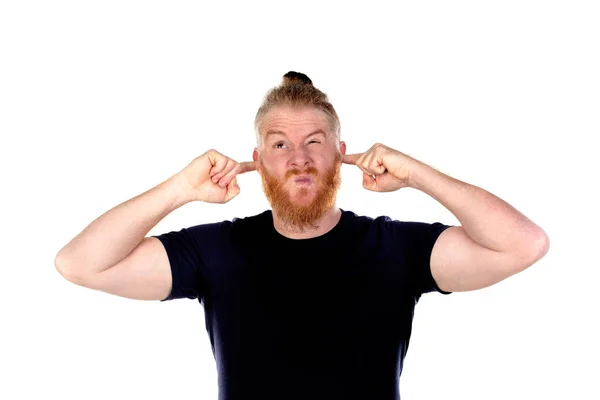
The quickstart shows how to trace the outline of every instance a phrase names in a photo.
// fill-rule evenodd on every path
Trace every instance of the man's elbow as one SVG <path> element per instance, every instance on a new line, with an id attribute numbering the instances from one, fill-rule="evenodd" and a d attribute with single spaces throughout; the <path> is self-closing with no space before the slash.
<path id="1" fill-rule="evenodd" d="M 531 244 L 528 247 L 528 262 L 526 268 L 534 264 L 540 260 L 548 253 L 550 245 L 550 241 L 548 236 L 542 229 L 539 234 L 537 239 L 533 240 Z"/>
<path id="2" fill-rule="evenodd" d="M 76 283 L 78 277 L 76 273 L 75 274 L 75 269 L 71 266 L 69 264 L 59 252 L 55 258 L 54 263 L 55 268 L 59 272 L 61 276 L 69 281 Z"/>

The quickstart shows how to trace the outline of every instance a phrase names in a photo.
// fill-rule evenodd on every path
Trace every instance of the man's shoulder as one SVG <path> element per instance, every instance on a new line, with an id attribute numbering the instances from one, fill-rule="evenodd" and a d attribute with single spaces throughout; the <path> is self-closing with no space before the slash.
<path id="1" fill-rule="evenodd" d="M 244 217 L 234 217 L 230 219 L 223 219 L 219 221 L 209 222 L 205 222 L 184 228 L 177 234 L 184 238 L 191 238 L 198 243 L 207 243 L 211 246 L 215 246 L 233 242 L 242 241 L 254 242 L 255 239 L 263 238 L 268 231 L 270 223 L 272 227 L 272 219 L 271 210 L 267 210 L 258 214 Z"/>
<path id="2" fill-rule="evenodd" d="M 246 235 L 250 233 L 254 233 L 257 235 L 261 234 L 264 230 L 272 228 L 273 222 L 272 211 L 269 209 L 254 215 L 242 217 L 235 217 L 229 222 L 231 230 L 233 234 L 240 233 Z"/>
<path id="3" fill-rule="evenodd" d="M 231 224 L 235 226 L 244 226 L 249 225 L 264 224 L 270 222 L 272 223 L 272 212 L 270 209 L 262 212 L 258 214 L 244 217 L 235 217 L 231 220 Z"/>
<path id="4" fill-rule="evenodd" d="M 352 211 L 342 210 L 347 226 L 351 226 L 360 229 L 360 228 L 365 229 L 371 234 L 379 233 L 377 234 L 386 233 L 396 235 L 400 234 L 405 235 L 409 235 L 412 231 L 429 225 L 430 224 L 411 220 L 402 220 L 386 215 L 377 215 L 373 216 L 365 215 L 360 215 Z"/>
<path id="5" fill-rule="evenodd" d="M 218 221 L 200 223 L 183 229 L 182 230 L 193 235 L 196 234 L 216 234 L 216 232 L 225 232 L 237 229 L 255 226 L 264 226 L 270 219 L 272 222 L 271 210 L 267 210 L 255 215 L 244 217 L 234 217 L 231 219 L 226 219 Z"/>
<path id="6" fill-rule="evenodd" d="M 353 224 L 358 225 L 380 225 L 384 223 L 393 220 L 389 217 L 384 215 L 376 216 L 370 216 L 366 215 L 358 214 L 352 211 L 348 210 L 341 209 L 344 220 Z"/>
<path id="7" fill-rule="evenodd" d="M 383 226 L 388 224 L 399 225 L 409 225 L 417 223 L 423 223 L 418 221 L 408 220 L 402 220 L 392 217 L 388 215 L 377 215 L 373 216 L 365 215 L 361 215 L 349 210 L 342 210 L 347 219 L 356 222 L 361 223 L 365 223 L 374 224 L 379 226 Z"/>

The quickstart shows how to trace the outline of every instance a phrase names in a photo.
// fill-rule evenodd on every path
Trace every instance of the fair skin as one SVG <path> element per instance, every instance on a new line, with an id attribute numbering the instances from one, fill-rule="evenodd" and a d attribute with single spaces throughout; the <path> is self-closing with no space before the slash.
<path id="1" fill-rule="evenodd" d="M 343 163 L 355 165 L 363 171 L 363 187 L 371 191 L 390 192 L 405 187 L 417 189 L 429 195 L 448 209 L 462 225 L 450 227 L 440 234 L 432 250 L 430 265 L 433 278 L 442 290 L 454 292 L 475 290 L 490 286 L 526 269 L 544 256 L 549 248 L 549 238 L 542 229 L 502 199 L 483 189 L 451 177 L 399 151 L 378 143 L 365 153 L 344 155 Z"/>
<path id="2" fill-rule="evenodd" d="M 513 207 L 488 191 L 451 177 L 401 152 L 378 143 L 364 153 L 346 155 L 346 144 L 341 141 L 339 149 L 343 155 L 341 162 L 361 168 L 363 175 L 363 187 L 368 190 L 380 192 L 390 192 L 406 187 L 417 189 L 433 197 L 455 215 L 462 225 L 446 229 L 435 243 L 430 260 L 432 274 L 440 289 L 453 292 L 476 290 L 495 284 L 531 266 L 547 253 L 550 241 L 543 230 Z M 253 157 L 256 164 L 260 150 L 266 169 L 282 178 L 287 170 L 314 165 L 321 173 L 333 162 L 336 150 L 336 142 L 333 135 L 308 135 L 318 129 L 327 130 L 327 121 L 321 111 L 313 109 L 299 109 L 279 108 L 272 110 L 266 115 L 261 148 L 254 150 Z M 274 215 L 275 227 L 281 233 L 290 237 L 304 238 L 318 236 L 332 229 L 339 220 L 341 213 L 338 207 L 332 207 L 322 219 L 322 226 L 317 230 L 299 235 L 284 229 Z M 296 192 L 295 182 L 286 182 L 292 197 Z M 325 142 L 319 144 L 310 142 L 314 139 Z M 268 134 L 269 130 L 281 132 Z"/>
<path id="3" fill-rule="evenodd" d="M 323 113 L 314 109 L 277 109 L 269 110 L 264 121 L 263 140 L 253 152 L 253 162 L 239 163 L 214 150 L 210 150 L 195 159 L 179 173 L 152 189 L 113 208 L 96 219 L 60 251 L 55 260 L 56 267 L 64 277 L 83 286 L 129 298 L 161 300 L 169 294 L 171 287 L 171 273 L 166 252 L 158 239 L 145 236 L 159 221 L 174 210 L 191 201 L 226 203 L 241 193 L 235 176 L 256 170 L 262 175 L 259 154 L 266 170 L 285 184 L 292 198 L 299 204 L 312 201 L 316 188 L 312 179 L 295 176 L 285 181 L 286 172 L 312 167 L 321 174 L 333 167 L 338 150 L 343 163 L 359 167 L 363 172 L 363 188 L 374 191 L 389 192 L 406 187 L 417 189 L 431 196 L 449 210 L 462 224 L 448 228 L 438 238 L 433 248 L 430 261 L 433 278 L 442 290 L 455 292 L 475 290 L 490 286 L 526 269 L 544 256 L 549 249 L 549 238 L 542 229 L 506 202 L 486 190 L 451 177 L 401 152 L 378 143 L 363 153 L 346 155 L 346 144 L 342 141 L 338 145 Z M 274 211 L 273 216 L 276 230 L 287 237 L 301 239 L 323 235 L 337 224 L 341 216 L 341 210 L 333 205 L 317 223 L 318 228 L 300 233 L 286 228 Z M 313 134 L 317 129 L 326 132 Z"/>
<path id="4" fill-rule="evenodd" d="M 302 170 L 310 166 L 316 168 L 322 175 L 334 162 L 337 150 L 343 155 L 346 151 L 346 144 L 342 142 L 337 145 L 335 135 L 331 131 L 325 114 L 319 110 L 308 108 L 294 109 L 286 107 L 274 107 L 264 117 L 264 121 L 261 131 L 262 139 L 259 147 L 254 149 L 253 159 L 257 166 L 260 154 L 269 173 L 283 180 L 286 172 L 293 169 Z M 305 239 L 319 236 L 331 230 L 338 222 L 341 216 L 341 210 L 335 205 L 329 209 L 326 213 L 317 223 L 318 229 L 308 229 L 303 232 L 298 231 L 281 223 L 279 216 L 273 211 L 274 226 L 279 233 L 287 237 L 297 239 Z M 303 182 L 292 179 L 288 179 L 285 184 L 293 200 L 300 205 L 308 203 L 313 200 L 317 188 L 314 180 Z M 299 196 L 299 187 L 308 188 L 309 196 Z M 256 170 L 261 174 L 260 168 Z"/>

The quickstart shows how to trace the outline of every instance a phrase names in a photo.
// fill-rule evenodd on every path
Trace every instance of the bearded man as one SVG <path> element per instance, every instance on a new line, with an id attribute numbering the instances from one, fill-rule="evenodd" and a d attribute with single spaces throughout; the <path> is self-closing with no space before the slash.
<path id="1" fill-rule="evenodd" d="M 266 96 L 254 119 L 257 142 L 252 161 L 239 163 L 215 150 L 208 150 L 167 181 L 101 215 L 59 252 L 54 263 L 62 276 L 82 286 L 133 299 L 149 300 L 196 299 L 204 308 L 205 320 L 218 372 L 219 400 L 255 399 L 353 399 L 386 400 L 399 399 L 399 381 L 410 338 L 414 308 L 422 294 L 435 291 L 443 294 L 480 289 L 494 284 L 529 267 L 546 254 L 550 242 L 542 229 L 501 199 L 484 190 L 448 176 L 402 152 L 378 143 L 363 153 L 346 155 L 346 144 L 340 140 L 340 122 L 334 108 L 306 75 L 291 71 Z M 455 215 L 462 225 L 401 221 L 383 215 L 372 219 L 335 206 L 342 163 L 361 169 L 365 189 L 384 193 L 411 186 L 432 196 Z M 240 193 L 236 175 L 257 170 L 272 209 L 253 216 L 190 227 L 146 238 L 147 233 L 170 212 L 192 201 L 226 203 Z"/>

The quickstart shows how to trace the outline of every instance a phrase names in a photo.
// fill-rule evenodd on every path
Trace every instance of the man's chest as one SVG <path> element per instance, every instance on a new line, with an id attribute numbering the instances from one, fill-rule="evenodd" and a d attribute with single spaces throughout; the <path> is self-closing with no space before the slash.
<path id="1" fill-rule="evenodd" d="M 275 343 L 287 343 L 287 339 L 301 337 L 313 348 L 329 347 L 334 348 L 337 344 L 359 340 L 371 340 L 374 332 L 385 330 L 401 336 L 408 336 L 414 305 L 414 300 L 409 290 L 408 275 L 400 264 L 395 264 L 391 261 L 358 253 L 342 255 L 334 252 L 317 256 L 300 252 L 293 257 L 284 257 L 275 250 L 272 254 L 259 257 L 247 256 L 232 256 L 211 284 L 211 293 L 210 309 L 206 310 L 216 321 L 220 321 L 220 329 L 227 329 L 227 335 L 240 335 L 244 333 L 246 338 L 267 338 Z"/>

